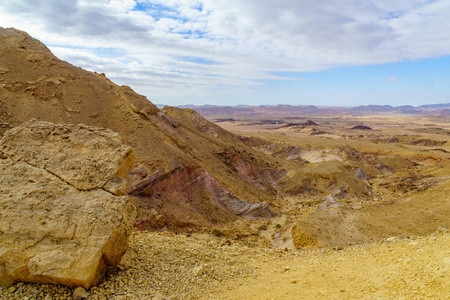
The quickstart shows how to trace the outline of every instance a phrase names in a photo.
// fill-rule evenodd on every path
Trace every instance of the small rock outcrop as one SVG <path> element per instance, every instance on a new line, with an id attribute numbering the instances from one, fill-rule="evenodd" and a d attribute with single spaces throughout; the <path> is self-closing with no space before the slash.
<path id="1" fill-rule="evenodd" d="M 127 247 L 128 237 L 131 233 L 136 213 L 135 209 L 126 196 L 115 196 L 122 194 L 124 190 L 123 178 L 129 171 L 133 162 L 133 153 L 131 148 L 122 144 L 119 135 L 109 130 L 81 125 L 56 125 L 52 123 L 32 120 L 6 132 L 0 143 L 0 286 L 7 286 L 17 282 L 49 283 L 88 288 L 100 281 L 107 266 L 118 264 Z"/>
<path id="2" fill-rule="evenodd" d="M 337 200 L 330 194 L 325 198 L 321 204 L 319 204 L 317 208 L 320 209 L 330 209 L 341 206 L 342 204 Z"/>
<path id="3" fill-rule="evenodd" d="M 372 128 L 367 126 L 362 125 L 358 125 L 351 128 L 353 130 L 372 130 Z"/>
<path id="4" fill-rule="evenodd" d="M 361 168 L 358 168 L 356 171 L 356 177 L 360 179 L 360 180 L 367 181 L 368 179 L 367 175 L 364 172 Z"/>
<path id="5" fill-rule="evenodd" d="M 305 122 L 301 125 L 308 126 L 318 126 L 318 124 L 311 120 L 309 120 Z"/>

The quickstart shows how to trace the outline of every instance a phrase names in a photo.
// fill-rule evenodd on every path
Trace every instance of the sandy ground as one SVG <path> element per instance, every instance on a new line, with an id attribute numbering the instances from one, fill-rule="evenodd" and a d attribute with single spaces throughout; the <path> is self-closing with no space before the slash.
<path id="1" fill-rule="evenodd" d="M 450 250 L 448 246 L 450 240 L 446 237 L 437 239 L 433 237 L 389 243 L 379 245 L 375 244 L 349 248 L 342 251 L 332 251 L 325 253 L 309 252 L 276 258 L 270 257 L 266 262 L 262 263 L 256 273 L 244 280 L 240 286 L 223 294 L 230 299 L 423 299 L 448 299 L 450 295 Z"/>

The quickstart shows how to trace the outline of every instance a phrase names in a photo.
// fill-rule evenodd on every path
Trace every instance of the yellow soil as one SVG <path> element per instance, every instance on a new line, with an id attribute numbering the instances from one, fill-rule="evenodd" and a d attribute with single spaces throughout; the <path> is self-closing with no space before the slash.
<path id="1" fill-rule="evenodd" d="M 239 286 L 223 294 L 224 298 L 233 299 L 424 299 L 448 299 L 450 295 L 450 239 L 448 235 L 444 237 L 430 237 L 391 243 L 365 245 L 358 247 L 348 248 L 342 251 L 331 251 L 327 253 L 311 252 L 300 253 L 290 256 L 271 257 L 261 263 L 256 272 L 241 282 Z"/>

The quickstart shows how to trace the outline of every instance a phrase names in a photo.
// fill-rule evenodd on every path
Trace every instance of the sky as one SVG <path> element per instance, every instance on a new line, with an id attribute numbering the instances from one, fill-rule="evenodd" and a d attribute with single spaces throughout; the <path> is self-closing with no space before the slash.
<path id="1" fill-rule="evenodd" d="M 179 105 L 190 104 L 239 105 L 263 105 L 278 104 L 336 106 L 352 106 L 373 104 L 398 106 L 403 105 L 418 105 L 450 102 L 450 0 L 192 0 L 0 0 L 0 27 L 14 27 L 27 32 L 47 45 L 56 56 L 84 69 L 103 73 L 117 84 L 130 86 L 156 104 Z"/>

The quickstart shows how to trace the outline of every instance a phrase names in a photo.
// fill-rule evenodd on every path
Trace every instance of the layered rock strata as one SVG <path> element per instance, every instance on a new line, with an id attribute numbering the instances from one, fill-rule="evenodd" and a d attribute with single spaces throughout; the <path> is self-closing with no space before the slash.
<path id="1" fill-rule="evenodd" d="M 130 194 L 138 198 L 137 203 L 146 204 L 152 207 L 158 207 L 163 215 L 155 214 L 155 217 L 172 220 L 179 220 L 174 227 L 181 228 L 193 223 L 200 224 L 214 223 L 216 219 L 225 220 L 232 220 L 237 216 L 251 219 L 260 218 L 269 218 L 275 215 L 267 203 L 263 202 L 250 203 L 229 192 L 211 175 L 199 166 L 188 166 L 180 164 L 168 171 L 162 170 L 154 174 L 150 174 L 142 168 L 136 172 L 132 171 L 129 177 L 131 185 L 128 189 Z M 137 223 L 137 229 L 148 229 L 165 226 L 166 222 L 155 222 L 148 214 L 144 216 L 138 214 Z M 168 199 L 180 199 L 175 203 L 170 205 Z M 154 223 L 161 223 L 157 227 Z M 190 216 L 195 216 L 194 221 Z"/>

